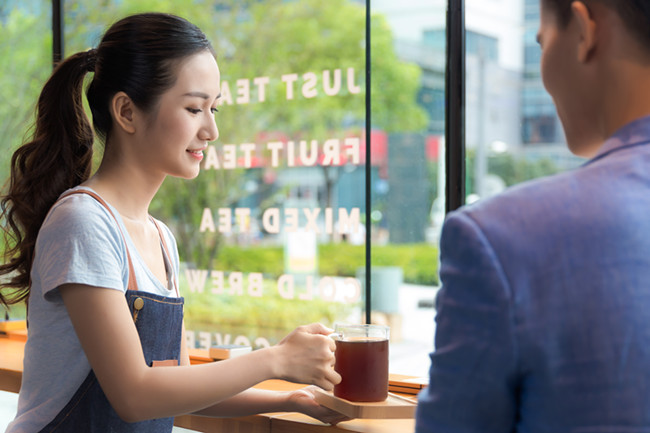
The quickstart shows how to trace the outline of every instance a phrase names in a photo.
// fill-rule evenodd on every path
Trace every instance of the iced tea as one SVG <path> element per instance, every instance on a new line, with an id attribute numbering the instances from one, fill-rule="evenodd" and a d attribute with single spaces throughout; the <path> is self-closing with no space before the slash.
<path id="1" fill-rule="evenodd" d="M 373 337 L 348 337 L 350 338 L 336 340 L 336 357 L 335 370 L 342 376 L 342 380 L 334 389 L 334 395 L 347 400 L 357 402 L 376 402 L 386 400 L 388 391 L 388 356 L 389 344 L 388 339 Z"/>

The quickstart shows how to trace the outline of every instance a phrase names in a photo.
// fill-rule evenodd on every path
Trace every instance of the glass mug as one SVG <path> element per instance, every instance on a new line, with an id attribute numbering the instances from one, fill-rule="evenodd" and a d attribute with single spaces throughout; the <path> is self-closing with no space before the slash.
<path id="1" fill-rule="evenodd" d="M 331 335 L 336 344 L 336 360 L 334 369 L 342 376 L 342 382 L 334 386 L 334 396 L 354 402 L 380 402 L 386 400 L 388 393 L 389 327 L 378 325 L 357 325 L 335 324 L 335 333 Z"/>

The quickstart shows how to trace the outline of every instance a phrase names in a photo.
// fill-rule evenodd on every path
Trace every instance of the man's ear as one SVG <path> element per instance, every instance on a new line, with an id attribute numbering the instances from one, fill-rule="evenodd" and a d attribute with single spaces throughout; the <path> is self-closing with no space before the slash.
<path id="1" fill-rule="evenodd" d="M 133 102 L 127 94 L 121 91 L 114 95 L 111 101 L 111 110 L 115 124 L 115 126 L 121 128 L 125 133 L 132 134 L 136 132 L 136 128 L 134 116 L 135 116 L 135 107 Z"/>
<path id="2" fill-rule="evenodd" d="M 597 39 L 597 31 L 596 33 L 597 24 L 591 11 L 583 1 L 573 1 L 571 7 L 573 17 L 578 27 L 579 37 L 579 41 L 577 49 L 577 60 L 582 63 L 588 61 L 591 57 L 596 47 Z"/>

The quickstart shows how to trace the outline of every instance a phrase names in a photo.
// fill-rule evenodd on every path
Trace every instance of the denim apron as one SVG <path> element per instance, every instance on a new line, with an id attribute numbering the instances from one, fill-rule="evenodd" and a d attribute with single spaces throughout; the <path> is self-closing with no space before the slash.
<path id="1" fill-rule="evenodd" d="M 131 312 L 139 335 L 146 362 L 149 366 L 164 365 L 179 365 L 183 314 L 183 298 L 166 297 L 138 290 L 132 263 L 127 246 L 127 255 L 129 267 L 129 281 L 126 293 L 126 301 Z M 92 369 L 84 381 L 67 404 L 59 413 L 41 432 L 107 433 L 111 432 L 122 433 L 128 432 L 147 433 L 158 433 L 171 432 L 173 427 L 173 417 L 128 423 L 120 419 L 103 392 Z M 78 193 L 89 194 L 97 200 L 115 217 L 106 203 L 95 193 L 85 190 L 73 190 L 63 196 Z M 170 258 L 163 236 L 157 224 L 162 246 Z"/>

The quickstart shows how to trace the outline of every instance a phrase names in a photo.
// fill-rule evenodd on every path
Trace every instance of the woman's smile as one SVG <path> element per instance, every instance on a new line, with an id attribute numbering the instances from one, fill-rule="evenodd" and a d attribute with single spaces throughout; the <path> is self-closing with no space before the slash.
<path id="1" fill-rule="evenodd" d="M 203 158 L 204 157 L 203 152 L 204 150 L 207 146 L 200 149 L 192 150 L 193 149 L 188 149 L 187 152 L 193 157 L 199 161 L 201 161 Z"/>

